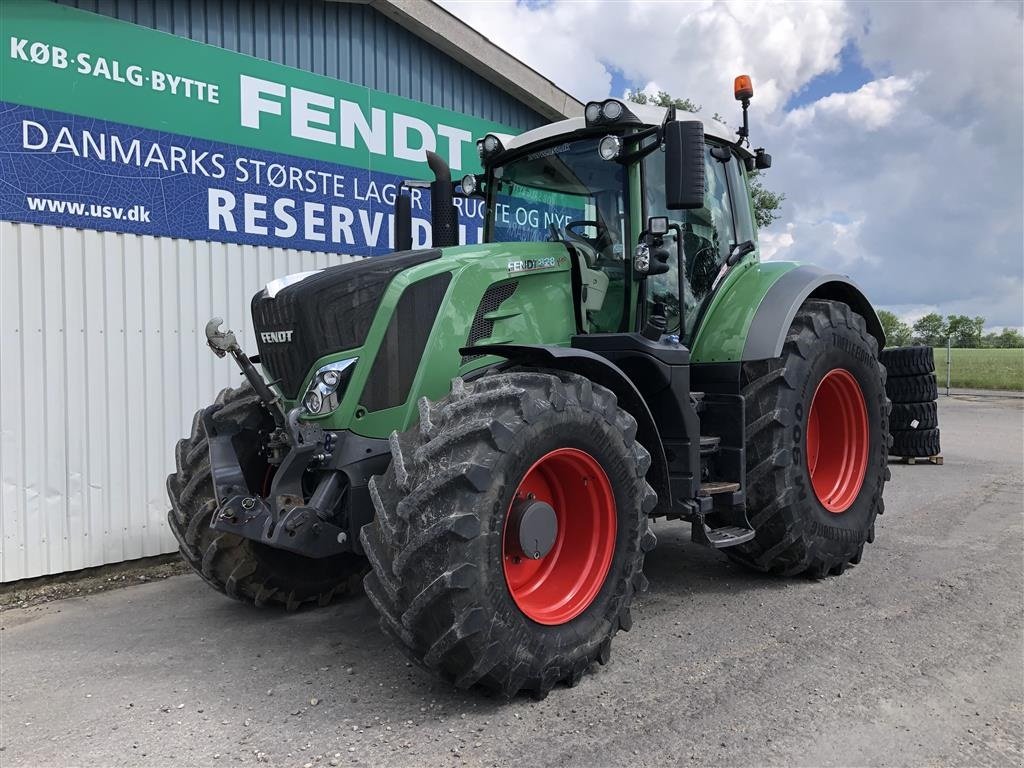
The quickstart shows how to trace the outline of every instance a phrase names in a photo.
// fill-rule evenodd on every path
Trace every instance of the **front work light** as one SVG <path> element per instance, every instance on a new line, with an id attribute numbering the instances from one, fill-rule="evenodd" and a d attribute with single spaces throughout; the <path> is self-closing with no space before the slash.
<path id="1" fill-rule="evenodd" d="M 358 358 L 349 358 L 324 365 L 315 372 L 303 397 L 302 402 L 305 410 L 308 415 L 316 417 L 327 415 L 337 407 L 354 370 L 354 365 Z"/>
<path id="2" fill-rule="evenodd" d="M 476 176 L 473 174 L 467 174 L 462 178 L 461 185 L 463 192 L 466 196 L 472 196 L 477 190 L 478 186 Z"/>
<path id="3" fill-rule="evenodd" d="M 605 125 L 622 123 L 631 124 L 636 124 L 640 122 L 625 106 L 621 101 L 614 99 L 608 99 L 602 102 L 590 102 L 585 106 L 584 115 L 587 126 Z"/>
<path id="4" fill-rule="evenodd" d="M 486 162 L 486 160 L 504 151 L 503 145 L 499 137 L 494 134 L 487 134 L 484 138 L 477 141 L 477 146 L 478 152 L 481 162 Z"/>
<path id="5" fill-rule="evenodd" d="M 623 114 L 623 106 L 620 101 L 608 100 L 602 106 L 602 113 L 605 119 L 613 121 L 618 119 Z"/>
<path id="6" fill-rule="evenodd" d="M 617 135 L 608 135 L 601 139 L 598 146 L 598 153 L 602 160 L 609 161 L 613 160 L 618 157 L 621 152 L 622 146 L 622 141 Z"/>

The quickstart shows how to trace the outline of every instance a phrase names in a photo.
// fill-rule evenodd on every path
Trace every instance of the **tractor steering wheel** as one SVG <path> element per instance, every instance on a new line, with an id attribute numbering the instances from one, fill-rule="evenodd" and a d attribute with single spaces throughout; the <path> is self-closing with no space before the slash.
<path id="1" fill-rule="evenodd" d="M 575 220 L 564 225 L 564 229 L 567 239 L 577 245 L 581 245 L 588 256 L 589 265 L 594 266 L 601 257 L 604 249 L 611 245 L 612 241 L 607 228 L 604 223 L 596 220 Z M 596 230 L 596 236 L 592 238 L 574 230 L 585 228 L 590 226 Z"/>
<path id="2" fill-rule="evenodd" d="M 608 237 L 607 227 L 602 222 L 595 220 L 577 220 L 566 223 L 564 229 L 569 238 L 578 242 L 583 242 L 589 245 L 596 250 L 600 250 L 600 242 Z M 595 229 L 597 234 L 592 238 L 574 230 L 587 227 L 591 227 Z"/>

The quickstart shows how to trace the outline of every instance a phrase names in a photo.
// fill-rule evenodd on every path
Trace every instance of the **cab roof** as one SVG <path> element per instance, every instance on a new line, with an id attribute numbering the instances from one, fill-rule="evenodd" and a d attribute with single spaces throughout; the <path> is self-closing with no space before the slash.
<path id="1" fill-rule="evenodd" d="M 587 126 L 583 115 L 547 124 L 515 136 L 503 142 L 506 150 L 511 150 L 586 130 Z M 663 124 L 668 108 L 644 104 L 639 104 L 623 101 L 624 107 L 639 119 L 644 126 L 657 126 Z M 713 137 L 727 143 L 736 143 L 736 134 L 725 125 L 716 120 L 703 120 L 705 135 Z M 744 157 L 754 157 L 746 147 L 740 147 L 738 151 Z M 688 113 L 677 111 L 677 119 L 687 119 Z M 694 114 L 691 119 L 701 119 Z"/>

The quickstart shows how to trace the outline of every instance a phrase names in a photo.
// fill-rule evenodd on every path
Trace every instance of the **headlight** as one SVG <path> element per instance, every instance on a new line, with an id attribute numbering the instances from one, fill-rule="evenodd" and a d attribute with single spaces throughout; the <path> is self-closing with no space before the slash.
<path id="1" fill-rule="evenodd" d="M 609 135 L 604 137 L 600 140 L 598 148 L 599 156 L 606 161 L 610 161 L 619 156 L 622 147 L 622 143 L 619 137 L 614 135 Z"/>
<path id="2" fill-rule="evenodd" d="M 468 196 L 472 196 L 477 190 L 477 180 L 475 175 L 471 174 L 467 174 L 463 178 L 461 182 L 463 193 Z"/>
<path id="3" fill-rule="evenodd" d="M 599 119 L 601 112 L 601 105 L 597 102 L 592 102 L 587 105 L 585 111 L 585 119 L 587 123 L 594 123 Z"/>
<path id="4" fill-rule="evenodd" d="M 304 405 L 309 412 L 314 415 L 319 415 L 322 408 L 323 402 L 322 395 L 314 389 L 314 390 L 308 392 L 304 400 Z"/>
<path id="5" fill-rule="evenodd" d="M 306 413 L 312 416 L 322 416 L 330 413 L 337 407 L 354 370 L 354 365 L 358 358 L 349 359 L 333 362 L 322 367 L 315 372 L 302 400 Z"/>

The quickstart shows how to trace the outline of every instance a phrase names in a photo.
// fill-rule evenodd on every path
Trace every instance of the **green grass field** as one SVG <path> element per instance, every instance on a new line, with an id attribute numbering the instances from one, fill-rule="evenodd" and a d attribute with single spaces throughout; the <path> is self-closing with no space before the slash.
<path id="1" fill-rule="evenodd" d="M 952 388 L 963 388 L 1024 391 L 1024 349 L 965 349 L 953 348 L 951 352 L 950 380 Z M 946 385 L 947 352 L 946 348 L 934 348 L 936 372 L 941 392 Z"/>

